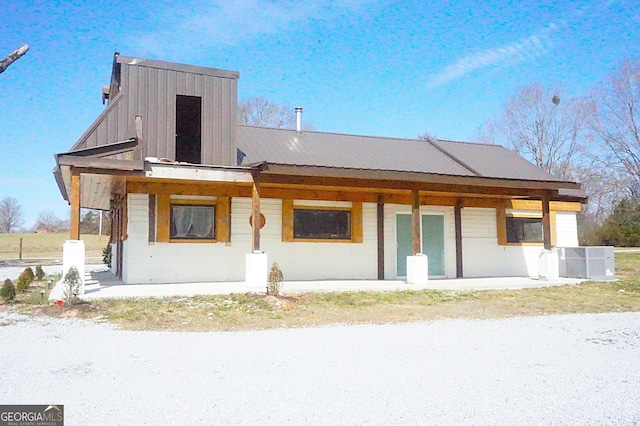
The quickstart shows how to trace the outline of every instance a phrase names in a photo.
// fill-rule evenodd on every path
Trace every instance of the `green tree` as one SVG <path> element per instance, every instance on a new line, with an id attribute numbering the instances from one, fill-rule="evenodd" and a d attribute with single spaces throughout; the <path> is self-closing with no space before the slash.
<path id="1" fill-rule="evenodd" d="M 599 244 L 623 247 L 636 247 L 640 246 L 640 200 L 627 199 L 629 200 L 624 200 L 617 204 L 612 213 L 606 220 L 596 234 Z"/>

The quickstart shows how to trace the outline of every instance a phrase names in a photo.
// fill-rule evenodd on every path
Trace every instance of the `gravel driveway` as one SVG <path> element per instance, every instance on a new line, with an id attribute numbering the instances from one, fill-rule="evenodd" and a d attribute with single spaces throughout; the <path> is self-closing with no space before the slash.
<path id="1" fill-rule="evenodd" d="M 66 424 L 295 424 L 596 424 L 640 424 L 640 313 L 552 316 L 495 320 L 452 320 L 410 324 L 350 326 L 246 332 L 181 333 L 116 331 L 112 326 L 73 319 L 27 318 L 0 312 L 0 329 L 0 404 L 64 404 Z"/>

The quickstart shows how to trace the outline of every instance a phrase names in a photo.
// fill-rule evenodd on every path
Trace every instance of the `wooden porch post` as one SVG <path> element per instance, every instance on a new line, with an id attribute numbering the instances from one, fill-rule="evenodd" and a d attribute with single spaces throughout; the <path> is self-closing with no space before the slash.
<path id="1" fill-rule="evenodd" d="M 378 276 L 378 280 L 384 280 L 384 265 L 385 261 L 384 256 L 385 247 L 384 246 L 384 195 L 378 195 L 377 212 L 377 238 Z"/>
<path id="2" fill-rule="evenodd" d="M 412 192 L 412 226 L 413 254 L 416 255 L 421 253 L 420 223 L 420 214 L 419 191 L 415 188 Z"/>
<path id="3" fill-rule="evenodd" d="M 80 190 L 80 174 L 76 171 L 72 169 L 71 174 L 71 192 L 69 195 L 69 200 L 71 209 L 70 216 L 70 240 L 80 240 L 80 211 L 81 205 L 80 201 L 81 197 Z"/>
<path id="4" fill-rule="evenodd" d="M 260 204 L 259 185 L 259 181 L 258 183 L 255 174 L 254 176 L 254 182 L 252 186 L 252 248 L 252 252 L 260 251 L 260 225 L 261 221 L 260 217 Z"/>
<path id="5" fill-rule="evenodd" d="M 551 250 L 552 246 L 551 237 L 551 231 L 550 208 L 550 204 L 549 195 L 545 194 L 542 198 L 542 213 L 543 241 L 545 250 Z"/>
<path id="6" fill-rule="evenodd" d="M 457 204 L 454 208 L 455 233 L 456 247 L 456 278 L 462 278 L 463 276 L 462 238 L 462 220 L 461 213 L 463 204 L 461 200 L 457 200 Z"/>

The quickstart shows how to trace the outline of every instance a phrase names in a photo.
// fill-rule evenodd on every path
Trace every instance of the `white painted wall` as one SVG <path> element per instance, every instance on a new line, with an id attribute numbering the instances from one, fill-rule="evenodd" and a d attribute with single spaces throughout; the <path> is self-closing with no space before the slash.
<path id="1" fill-rule="evenodd" d="M 128 204 L 129 208 L 128 239 L 124 244 L 123 279 L 126 283 L 208 282 L 225 281 L 244 281 L 245 255 L 251 251 L 251 227 L 249 223 L 251 212 L 251 198 L 233 198 L 231 205 L 231 243 L 148 243 L 148 196 L 143 194 L 130 194 Z M 282 242 L 282 200 L 262 199 L 261 210 L 267 221 L 261 232 L 261 249 L 267 253 L 269 266 L 274 262 L 278 262 L 287 280 L 336 279 L 377 279 L 376 204 L 363 203 L 363 243 L 286 242 Z M 305 205 L 339 206 L 350 205 L 350 203 L 308 202 L 300 202 Z"/>
<path id="2" fill-rule="evenodd" d="M 463 250 L 463 271 L 465 277 L 510 276 L 523 276 L 538 277 L 538 259 L 542 250 L 542 246 L 499 246 L 497 240 L 497 233 L 496 210 L 491 208 L 462 208 Z M 577 225 L 575 212 L 558 212 L 556 216 L 557 246 L 570 245 L 577 245 Z M 525 213 L 534 216 L 539 212 L 521 211 L 515 211 L 515 213 Z"/>
<path id="3" fill-rule="evenodd" d="M 147 283 L 245 281 L 245 255 L 251 251 L 251 229 L 249 222 L 251 211 L 251 198 L 232 198 L 231 243 L 148 243 L 148 196 L 143 194 L 129 194 L 128 240 L 124 242 L 123 278 L 126 283 Z M 261 232 L 261 249 L 267 253 L 269 268 L 273 262 L 278 262 L 287 280 L 346 279 L 377 279 L 377 242 L 376 203 L 363 203 L 363 243 L 287 242 L 282 242 L 282 201 L 275 199 L 262 199 L 261 210 L 267 221 Z M 464 277 L 504 276 L 538 276 L 538 257 L 541 251 L 540 246 L 501 246 L 497 245 L 496 210 L 489 208 L 462 208 L 463 265 Z M 387 204 L 384 210 L 385 244 L 385 279 L 396 279 L 396 213 L 410 213 L 410 206 Z M 447 279 L 456 276 L 454 207 L 421 206 L 421 214 L 444 214 L 445 236 L 445 270 Z M 575 213 L 558 212 L 557 217 L 558 246 L 577 246 L 577 226 Z M 296 201 L 295 204 L 323 206 L 347 206 L 351 203 Z"/>
<path id="4" fill-rule="evenodd" d="M 250 239 L 238 238 L 234 243 L 148 243 L 148 194 L 129 194 L 128 203 L 128 239 L 124 242 L 123 279 L 124 283 L 165 283 L 190 282 L 244 281 L 244 262 L 245 254 L 251 252 Z M 241 227 L 232 224 L 232 229 Z M 248 215 L 246 218 L 248 228 Z"/>
<path id="5" fill-rule="evenodd" d="M 574 212 L 556 212 L 556 222 L 557 244 L 558 247 L 575 247 L 579 246 L 577 228 L 577 214 Z"/>
<path id="6" fill-rule="evenodd" d="M 463 277 L 517 276 L 537 276 L 538 262 L 538 257 L 542 248 L 538 246 L 499 246 L 497 238 L 497 220 L 495 208 L 467 208 L 462 208 L 463 266 Z"/>

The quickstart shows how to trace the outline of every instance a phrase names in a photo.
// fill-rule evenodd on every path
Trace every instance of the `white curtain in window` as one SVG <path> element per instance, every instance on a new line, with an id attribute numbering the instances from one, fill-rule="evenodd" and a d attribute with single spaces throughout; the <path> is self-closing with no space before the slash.
<path id="1" fill-rule="evenodd" d="M 176 235 L 172 235 L 173 238 L 213 238 L 213 206 L 195 206 L 177 205 L 172 207 L 172 219 Z"/>

